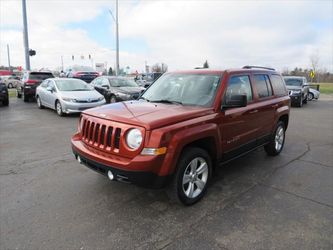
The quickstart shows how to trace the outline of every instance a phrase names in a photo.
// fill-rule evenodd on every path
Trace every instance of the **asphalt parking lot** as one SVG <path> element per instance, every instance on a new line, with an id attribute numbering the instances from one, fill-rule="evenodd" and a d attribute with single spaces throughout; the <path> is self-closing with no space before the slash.
<path id="1" fill-rule="evenodd" d="M 292 108 L 285 148 L 281 155 L 273 158 L 268 156 L 260 149 L 220 168 L 205 198 L 194 206 L 184 207 L 170 202 L 163 190 L 150 190 L 123 183 L 111 182 L 106 178 L 77 163 L 71 153 L 70 136 L 76 131 L 78 116 L 58 117 L 54 111 L 38 109 L 36 103 L 26 103 L 11 97 L 9 107 L 0 107 L 0 249 L 7 249 L 333 249 L 333 97 L 323 95 L 319 101 L 311 102 L 301 108 Z"/>

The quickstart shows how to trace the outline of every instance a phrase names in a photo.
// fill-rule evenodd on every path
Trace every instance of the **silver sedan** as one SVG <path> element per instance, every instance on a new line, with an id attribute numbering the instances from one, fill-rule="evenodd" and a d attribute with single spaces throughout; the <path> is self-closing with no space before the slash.
<path id="1" fill-rule="evenodd" d="M 105 100 L 103 96 L 82 80 L 77 79 L 55 78 L 50 78 L 45 80 L 37 87 L 36 92 L 36 98 L 38 107 L 41 108 L 47 107 L 56 110 L 57 114 L 60 116 L 71 113 L 77 113 L 87 109 L 99 106 L 105 104 Z"/>

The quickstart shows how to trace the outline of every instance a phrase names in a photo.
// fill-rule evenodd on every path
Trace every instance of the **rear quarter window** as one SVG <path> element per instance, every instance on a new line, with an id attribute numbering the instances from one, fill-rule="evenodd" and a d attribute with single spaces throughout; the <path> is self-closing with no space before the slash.
<path id="1" fill-rule="evenodd" d="M 282 96 L 287 94 L 287 92 L 284 80 L 282 78 L 280 75 L 276 75 L 274 74 L 270 76 L 270 78 L 274 93 L 274 95 L 278 96 Z"/>
<path id="2" fill-rule="evenodd" d="M 44 80 L 48 78 L 52 78 L 54 77 L 52 73 L 45 73 L 34 72 L 30 73 L 30 74 L 29 78 L 33 80 Z"/>

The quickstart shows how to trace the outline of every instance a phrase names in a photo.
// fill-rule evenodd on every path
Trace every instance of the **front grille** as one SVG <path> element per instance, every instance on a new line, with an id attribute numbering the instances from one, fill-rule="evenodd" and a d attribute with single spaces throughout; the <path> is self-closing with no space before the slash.
<path id="1" fill-rule="evenodd" d="M 93 99 L 79 100 L 76 99 L 76 103 L 91 103 L 98 102 L 98 99 Z"/>
<path id="2" fill-rule="evenodd" d="M 95 147 L 104 149 L 108 150 L 115 149 L 119 149 L 120 147 L 121 128 L 117 128 L 96 122 L 94 122 L 84 118 L 81 119 L 83 119 L 82 132 L 81 130 L 82 139 L 84 142 Z"/>

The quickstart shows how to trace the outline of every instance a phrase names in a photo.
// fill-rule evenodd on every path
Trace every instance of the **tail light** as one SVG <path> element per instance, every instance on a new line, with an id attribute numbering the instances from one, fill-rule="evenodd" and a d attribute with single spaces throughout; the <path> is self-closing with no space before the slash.
<path id="1" fill-rule="evenodd" d="M 39 81 L 35 80 L 28 79 L 25 83 L 28 85 L 32 85 L 38 82 Z"/>
<path id="2" fill-rule="evenodd" d="M 75 72 L 74 75 L 76 77 L 78 77 L 84 74 L 83 72 Z"/>

